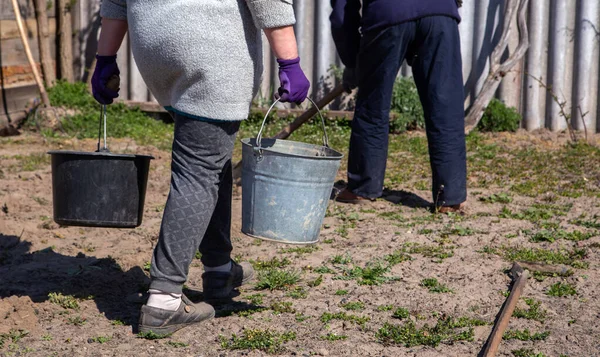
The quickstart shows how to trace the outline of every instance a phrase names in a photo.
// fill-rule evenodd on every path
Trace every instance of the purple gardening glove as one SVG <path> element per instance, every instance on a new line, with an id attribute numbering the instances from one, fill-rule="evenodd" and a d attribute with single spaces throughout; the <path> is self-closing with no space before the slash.
<path id="1" fill-rule="evenodd" d="M 298 104 L 302 103 L 306 99 L 310 85 L 310 83 L 303 72 L 300 66 L 300 57 L 290 60 L 277 59 L 279 66 L 279 73 L 280 85 L 278 92 L 280 101 L 285 102 L 292 102 Z"/>
<path id="2" fill-rule="evenodd" d="M 116 55 L 112 56 L 104 56 L 96 55 L 97 63 L 93 74 L 91 83 L 92 85 L 92 90 L 94 98 L 101 104 L 112 104 L 114 98 L 117 98 L 119 89 L 111 88 L 107 85 L 110 80 L 115 80 L 111 77 L 119 77 L 120 72 L 116 60 Z"/>

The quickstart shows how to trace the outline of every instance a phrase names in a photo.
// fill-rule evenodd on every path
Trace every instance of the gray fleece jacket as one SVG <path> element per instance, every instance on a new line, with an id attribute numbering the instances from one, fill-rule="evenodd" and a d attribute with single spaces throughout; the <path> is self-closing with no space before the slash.
<path id="1" fill-rule="evenodd" d="M 258 90 L 262 73 L 262 47 L 260 29 L 294 25 L 295 19 L 291 0 L 102 0 L 101 17 L 127 20 L 131 47 L 136 63 L 147 86 L 162 106 L 184 115 L 215 120 L 242 120 L 247 118 L 251 102 Z"/>

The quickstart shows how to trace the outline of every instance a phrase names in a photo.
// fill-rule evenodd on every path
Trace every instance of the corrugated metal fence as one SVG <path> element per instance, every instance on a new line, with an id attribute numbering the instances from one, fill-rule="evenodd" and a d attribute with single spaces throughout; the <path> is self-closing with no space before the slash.
<path id="1" fill-rule="evenodd" d="M 529 130 L 548 128 L 555 131 L 565 129 L 569 119 L 575 129 L 584 130 L 584 125 L 589 131 L 600 132 L 599 78 L 600 56 L 600 5 L 598 0 L 530 0 L 528 19 L 531 46 L 524 59 L 504 79 L 496 95 L 507 104 L 518 108 L 523 115 L 523 127 Z M 460 11 L 463 19 L 460 25 L 466 100 L 465 107 L 469 106 L 479 90 L 488 72 L 488 57 L 501 36 L 505 0 L 466 0 Z M 332 77 L 329 71 L 331 65 L 340 65 L 330 33 L 328 19 L 331 9 L 328 0 L 296 0 L 295 5 L 297 20 L 296 28 L 303 68 L 313 83 L 312 95 L 317 97 L 332 84 Z M 81 49 L 80 63 L 90 64 L 93 57 L 94 39 L 97 34 L 99 0 L 78 2 L 77 26 L 81 29 L 79 33 Z M 128 46 L 125 42 L 118 57 L 122 71 L 123 98 L 140 101 L 152 100 L 136 67 Z M 276 65 L 265 40 L 265 71 L 260 96 L 269 98 L 273 88 L 278 82 Z M 516 48 L 518 36 L 515 28 L 509 50 Z M 410 75 L 410 67 L 404 66 L 401 75 Z"/>

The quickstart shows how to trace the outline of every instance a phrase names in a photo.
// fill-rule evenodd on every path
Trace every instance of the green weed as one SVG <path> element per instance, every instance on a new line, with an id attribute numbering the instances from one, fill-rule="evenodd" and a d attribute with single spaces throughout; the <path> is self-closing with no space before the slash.
<path id="1" fill-rule="evenodd" d="M 541 302 L 535 300 L 531 298 L 524 298 L 524 300 L 529 307 L 528 309 L 523 309 L 518 307 L 513 311 L 513 316 L 517 318 L 521 318 L 543 322 L 545 319 L 547 311 L 541 308 Z"/>
<path id="2" fill-rule="evenodd" d="M 108 336 L 99 336 L 91 338 L 88 339 L 88 343 L 96 343 L 103 344 L 108 342 L 112 340 L 112 337 Z"/>
<path id="3" fill-rule="evenodd" d="M 546 357 L 546 355 L 542 353 L 541 352 L 537 353 L 532 349 L 525 348 L 521 348 L 521 349 L 511 351 L 514 357 Z"/>
<path id="4" fill-rule="evenodd" d="M 303 315 L 302 313 L 297 313 L 295 316 L 296 321 L 300 322 L 307 321 L 305 320 L 310 319 L 310 316 Z"/>
<path id="5" fill-rule="evenodd" d="M 8 334 L 0 334 L 0 349 L 4 347 L 5 343 L 10 340 L 12 343 L 16 343 L 22 339 L 23 338 L 29 335 L 29 333 L 27 330 L 19 329 L 10 329 Z"/>
<path id="6" fill-rule="evenodd" d="M 452 293 L 453 291 L 444 285 L 438 282 L 439 281 L 435 278 L 426 278 L 421 281 L 420 285 L 428 288 L 429 292 L 436 293 Z"/>
<path id="7" fill-rule="evenodd" d="M 585 219 L 585 216 L 581 216 L 578 218 L 570 221 L 570 223 L 576 225 L 588 228 L 600 229 L 600 216 L 595 215 L 594 214 L 593 219 Z"/>
<path id="8" fill-rule="evenodd" d="M 586 257 L 587 253 L 584 249 L 576 249 L 572 250 L 560 249 L 555 251 L 551 250 L 536 248 L 519 248 L 501 247 L 502 254 L 505 259 L 509 261 L 519 261 L 534 262 L 550 264 L 563 264 L 572 266 L 575 268 L 584 268 L 588 266 L 588 263 L 581 260 Z"/>
<path id="9" fill-rule="evenodd" d="M 258 281 L 256 285 L 256 290 L 261 290 L 268 289 L 272 291 L 275 290 L 287 290 L 291 286 L 295 284 L 299 281 L 300 277 L 299 273 L 295 271 L 282 270 L 274 269 L 266 269 L 259 272 L 258 277 Z"/>
<path id="10" fill-rule="evenodd" d="M 170 334 L 157 334 L 151 331 L 145 333 L 141 332 L 137 334 L 137 337 L 149 340 L 153 340 L 165 338 L 170 336 Z"/>
<path id="11" fill-rule="evenodd" d="M 46 334 L 42 336 L 42 340 L 45 341 L 52 341 L 53 339 L 53 338 L 50 334 Z"/>
<path id="12" fill-rule="evenodd" d="M 298 255 L 306 254 L 310 254 L 320 249 L 317 245 L 307 245 L 305 246 L 304 246 L 289 248 L 280 249 L 279 253 L 285 254 L 286 253 L 294 253 Z"/>
<path id="13" fill-rule="evenodd" d="M 451 246 L 437 245 L 423 245 L 416 243 L 406 243 L 403 250 L 410 254 L 419 254 L 424 256 L 433 258 L 437 259 L 441 261 L 454 255 L 453 248 L 455 248 Z"/>
<path id="14" fill-rule="evenodd" d="M 189 346 L 189 344 L 181 342 L 173 341 L 167 341 L 165 344 L 172 347 L 177 348 L 184 348 Z"/>
<path id="15" fill-rule="evenodd" d="M 348 293 L 348 291 L 347 290 L 339 289 L 335 292 L 335 295 L 340 296 L 347 295 Z"/>
<path id="16" fill-rule="evenodd" d="M 393 266 L 401 263 L 405 261 L 409 261 L 413 258 L 408 254 L 402 251 L 396 251 L 391 254 L 385 256 L 384 259 L 389 265 L 389 266 Z"/>
<path id="17" fill-rule="evenodd" d="M 246 297 L 247 300 L 250 301 L 251 304 L 256 305 L 261 305 L 263 302 L 263 297 L 266 295 L 262 294 L 254 294 Z"/>
<path id="18" fill-rule="evenodd" d="M 355 315 L 348 314 L 343 312 L 334 313 L 326 312 L 321 315 L 320 320 L 324 323 L 328 323 L 333 320 L 340 320 L 354 323 L 363 327 L 364 327 L 367 322 L 370 321 L 370 317 L 362 317 Z"/>
<path id="19" fill-rule="evenodd" d="M 125 322 L 121 321 L 123 320 L 113 320 L 111 321 L 111 325 L 116 326 L 125 326 Z"/>
<path id="20" fill-rule="evenodd" d="M 274 257 L 268 260 L 262 260 L 259 258 L 255 260 L 251 260 L 250 262 L 256 270 L 272 269 L 277 268 L 284 268 L 292 263 L 290 259 L 286 257 L 282 258 Z"/>
<path id="21" fill-rule="evenodd" d="M 350 254 L 348 253 L 347 253 L 343 255 L 335 255 L 335 256 L 331 258 L 331 263 L 334 264 L 338 264 L 345 265 L 351 263 L 353 260 Z"/>
<path id="22" fill-rule="evenodd" d="M 394 309 L 394 305 L 390 305 L 392 304 L 388 305 L 381 305 L 377 307 L 377 310 L 380 311 L 390 311 Z"/>
<path id="23" fill-rule="evenodd" d="M 531 332 L 527 329 L 522 330 L 510 330 L 505 332 L 503 336 L 503 340 L 512 340 L 514 339 L 522 341 L 537 341 L 544 340 L 550 335 L 549 331 L 538 333 L 531 334 Z"/>
<path id="24" fill-rule="evenodd" d="M 307 290 L 305 288 L 301 287 L 296 287 L 287 293 L 286 295 L 295 299 L 303 299 L 307 298 L 308 294 Z"/>
<path id="25" fill-rule="evenodd" d="M 360 302 L 349 302 L 339 305 L 343 308 L 350 311 L 359 311 L 364 310 L 364 303 Z"/>
<path id="26" fill-rule="evenodd" d="M 480 197 L 479 196 L 479 200 L 485 203 L 500 203 L 507 204 L 512 203 L 513 199 L 511 195 L 507 193 L 499 193 L 497 194 L 491 194 L 490 196 Z"/>
<path id="27" fill-rule="evenodd" d="M 325 266 L 321 266 L 313 269 L 313 272 L 320 274 L 335 274 L 335 270 L 334 270 L 329 267 Z"/>
<path id="28" fill-rule="evenodd" d="M 405 319 L 409 317 L 410 315 L 408 309 L 400 307 L 395 310 L 392 316 L 394 318 L 401 319 Z"/>
<path id="29" fill-rule="evenodd" d="M 320 276 L 315 279 L 316 280 L 308 281 L 307 284 L 310 287 L 315 287 L 320 286 L 323 281 L 323 275 L 318 275 Z"/>
<path id="30" fill-rule="evenodd" d="M 378 330 L 376 334 L 377 339 L 382 343 L 386 345 L 402 345 L 406 347 L 412 347 L 421 345 L 435 347 L 441 343 L 450 344 L 459 341 L 472 341 L 474 336 L 473 327 L 481 325 L 482 321 L 465 318 L 455 319 L 451 317 L 443 317 L 437 321 L 436 325 L 432 327 L 426 324 L 421 329 L 417 328 L 414 322 L 409 320 L 401 325 L 394 325 L 386 322 L 383 327 Z"/>
<path id="31" fill-rule="evenodd" d="M 535 242 L 541 242 L 545 241 L 549 242 L 553 242 L 560 239 L 575 241 L 579 241 L 586 240 L 597 235 L 597 232 L 584 232 L 578 231 L 568 232 L 562 229 L 556 230 L 542 230 L 535 233 L 527 232 L 530 236 L 530 241 Z"/>
<path id="32" fill-rule="evenodd" d="M 81 326 L 87 323 L 86 319 L 78 315 L 79 316 L 69 317 L 68 319 L 69 323 L 76 326 Z"/>
<path id="33" fill-rule="evenodd" d="M 295 313 L 296 311 L 293 307 L 293 303 L 291 302 L 287 302 L 284 301 L 280 302 L 275 302 L 271 304 L 270 308 L 275 314 L 290 313 Z"/>
<path id="34" fill-rule="evenodd" d="M 268 329 L 264 330 L 258 329 L 246 329 L 240 337 L 233 333 L 232 338 L 226 338 L 223 336 L 219 336 L 221 347 L 230 350 L 258 350 L 269 353 L 274 353 L 283 352 L 283 343 L 296 339 L 296 333 L 292 332 L 280 333 L 272 331 Z"/>
<path id="35" fill-rule="evenodd" d="M 77 301 L 73 296 L 69 295 L 65 296 L 60 293 L 49 293 L 48 297 L 50 302 L 58 305 L 66 309 L 79 309 L 79 305 Z"/>
<path id="36" fill-rule="evenodd" d="M 557 297 L 562 297 L 576 295 L 577 293 L 575 287 L 570 284 L 558 282 L 552 285 L 551 285 L 549 289 L 546 293 L 547 295 Z"/>

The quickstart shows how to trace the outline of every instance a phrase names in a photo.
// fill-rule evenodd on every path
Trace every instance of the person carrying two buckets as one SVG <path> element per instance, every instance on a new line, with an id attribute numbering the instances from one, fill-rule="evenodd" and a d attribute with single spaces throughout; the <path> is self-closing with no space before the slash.
<path id="1" fill-rule="evenodd" d="M 257 93 L 262 71 L 261 28 L 266 35 L 279 65 L 280 86 L 278 92 L 281 102 L 301 103 L 306 99 L 310 84 L 300 66 L 295 35 L 292 26 L 295 22 L 292 0 L 240 0 L 167 2 L 160 0 L 103 0 L 101 8 L 102 25 L 97 52 L 97 63 L 92 79 L 93 95 L 100 104 L 110 104 L 119 94 L 107 85 L 111 78 L 119 75 L 116 54 L 127 31 L 134 56 L 142 77 L 159 103 L 172 113 L 175 123 L 171 171 L 171 185 L 161 225 L 158 242 L 152 257 L 150 293 L 148 300 L 141 308 L 139 332 L 167 335 L 189 325 L 214 317 L 214 308 L 206 302 L 194 304 L 182 294 L 182 288 L 187 278 L 189 267 L 196 250 L 202 252 L 204 300 L 212 303 L 228 297 L 233 289 L 249 281 L 254 275 L 251 264 L 232 262 L 230 232 L 232 188 L 232 168 L 231 161 L 235 138 L 241 122 L 248 116 L 252 99 Z"/>

